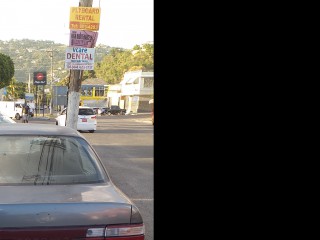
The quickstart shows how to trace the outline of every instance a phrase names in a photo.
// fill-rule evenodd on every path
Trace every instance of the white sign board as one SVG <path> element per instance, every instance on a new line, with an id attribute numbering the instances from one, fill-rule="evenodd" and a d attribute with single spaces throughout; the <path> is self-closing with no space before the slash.
<path id="1" fill-rule="evenodd" d="M 74 47 L 68 47 L 66 48 L 65 61 L 65 67 L 66 69 L 79 70 L 94 70 L 94 60 L 95 48 Z"/>

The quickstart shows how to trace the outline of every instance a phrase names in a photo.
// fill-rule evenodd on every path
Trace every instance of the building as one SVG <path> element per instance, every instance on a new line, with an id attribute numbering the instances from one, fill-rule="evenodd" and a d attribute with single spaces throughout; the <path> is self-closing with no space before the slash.
<path id="1" fill-rule="evenodd" d="M 95 107 L 104 107 L 108 106 L 107 92 L 109 87 L 103 79 L 93 78 L 89 79 L 86 79 L 81 83 L 81 87 L 80 104 L 84 106 Z"/>
<path id="2" fill-rule="evenodd" d="M 80 101 L 82 106 L 99 107 L 110 107 L 111 105 L 115 105 L 120 106 L 120 108 L 126 109 L 126 114 L 133 113 L 152 112 L 152 107 L 149 103 L 150 100 L 153 99 L 154 89 L 154 72 L 144 72 L 141 70 L 136 71 L 129 71 L 125 73 L 123 79 L 119 84 L 109 85 L 102 79 L 95 78 L 91 79 L 87 79 L 82 82 L 81 89 Z"/>
<path id="3" fill-rule="evenodd" d="M 115 105 L 119 106 L 124 109 L 125 108 L 124 104 L 124 100 L 121 94 L 121 85 L 119 84 L 115 84 L 113 85 L 109 85 L 107 96 L 108 100 L 108 105 L 106 106 L 110 107 L 111 105 Z"/>
<path id="4" fill-rule="evenodd" d="M 144 72 L 141 70 L 136 71 L 130 71 L 125 73 L 123 79 L 120 83 L 121 87 L 121 98 L 124 102 L 124 107 L 127 111 L 127 113 L 134 113 L 151 112 L 151 107 L 149 103 L 150 100 L 153 99 L 154 89 L 154 72 Z"/>

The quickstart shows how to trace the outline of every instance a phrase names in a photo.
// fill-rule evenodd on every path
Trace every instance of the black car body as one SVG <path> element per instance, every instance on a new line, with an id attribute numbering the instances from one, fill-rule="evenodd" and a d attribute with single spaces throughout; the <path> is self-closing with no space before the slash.
<path id="1" fill-rule="evenodd" d="M 124 115 L 126 113 L 126 109 L 122 109 L 117 105 L 111 105 L 111 107 L 109 108 L 105 108 L 105 109 L 102 113 L 102 114 L 113 115 Z"/>
<path id="2" fill-rule="evenodd" d="M 141 214 L 138 209 L 128 197 L 112 183 L 105 168 L 96 152 L 82 134 L 70 127 L 42 124 L 29 124 L 15 123 L 0 127 L 0 228 L 0 239 L 49 239 L 62 240 L 91 239 L 100 240 L 104 239 L 131 240 L 144 240 L 144 226 Z"/>

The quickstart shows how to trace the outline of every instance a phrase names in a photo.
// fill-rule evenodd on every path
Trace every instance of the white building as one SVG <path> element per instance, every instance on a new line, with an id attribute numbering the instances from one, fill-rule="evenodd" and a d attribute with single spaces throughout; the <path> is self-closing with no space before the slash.
<path id="1" fill-rule="evenodd" d="M 121 107 L 119 108 L 125 108 L 124 105 L 124 100 L 121 99 L 121 85 L 119 84 L 115 84 L 113 85 L 109 85 L 107 97 L 108 97 L 108 107 L 110 107 L 112 105 L 117 105 Z"/>
<path id="2" fill-rule="evenodd" d="M 125 73 L 122 81 L 118 84 L 110 85 L 106 85 L 105 81 L 101 79 L 87 79 L 81 83 L 82 93 L 80 98 L 83 104 L 87 106 L 100 107 L 109 107 L 112 105 L 116 105 L 122 108 L 127 110 L 126 113 L 131 113 L 152 112 L 152 107 L 149 103 L 149 99 L 153 99 L 154 87 L 154 72 L 144 72 L 141 70 L 137 71 L 130 71 Z"/>
<path id="3" fill-rule="evenodd" d="M 121 98 L 124 106 L 119 106 L 126 109 L 128 113 L 132 113 L 151 112 L 151 107 L 149 103 L 149 99 L 153 99 L 154 89 L 154 72 L 144 72 L 141 70 L 136 71 L 130 71 L 125 73 L 123 79 L 120 83 L 121 87 Z"/>

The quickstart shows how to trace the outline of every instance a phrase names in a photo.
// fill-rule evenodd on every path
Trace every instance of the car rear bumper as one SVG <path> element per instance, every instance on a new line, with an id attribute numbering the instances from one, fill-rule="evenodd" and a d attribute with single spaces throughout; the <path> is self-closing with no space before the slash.
<path id="1" fill-rule="evenodd" d="M 97 124 L 92 124 L 88 123 L 84 124 L 82 123 L 78 123 L 77 126 L 77 130 L 85 130 L 83 131 L 88 130 L 96 130 L 97 128 Z"/>

